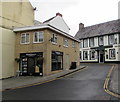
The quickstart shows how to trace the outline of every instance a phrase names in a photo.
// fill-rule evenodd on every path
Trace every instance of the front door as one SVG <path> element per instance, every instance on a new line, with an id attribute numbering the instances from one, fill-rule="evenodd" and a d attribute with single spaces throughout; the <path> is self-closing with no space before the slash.
<path id="1" fill-rule="evenodd" d="M 104 63 L 104 51 L 102 49 L 99 54 L 99 61 L 100 63 Z"/>
<path id="2" fill-rule="evenodd" d="M 29 57 L 28 60 L 28 69 L 27 67 L 28 70 L 27 71 L 28 75 L 33 75 L 35 72 L 35 58 L 33 57 Z"/>

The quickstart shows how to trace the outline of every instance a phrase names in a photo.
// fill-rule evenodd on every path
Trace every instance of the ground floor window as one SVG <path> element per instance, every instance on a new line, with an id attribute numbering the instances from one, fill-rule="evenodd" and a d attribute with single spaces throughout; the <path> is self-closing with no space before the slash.
<path id="1" fill-rule="evenodd" d="M 90 52 L 90 60 L 96 59 L 95 58 L 95 51 L 93 50 L 91 51 Z"/>
<path id="2" fill-rule="evenodd" d="M 110 49 L 109 52 L 109 58 L 111 59 L 115 59 L 116 57 L 115 49 Z"/>
<path id="3" fill-rule="evenodd" d="M 82 52 L 80 50 L 80 60 L 82 60 Z"/>
<path id="4" fill-rule="evenodd" d="M 83 51 L 83 60 L 88 60 L 88 51 Z"/>
<path id="5" fill-rule="evenodd" d="M 52 71 L 60 70 L 63 69 L 63 52 L 53 51 L 52 52 L 52 57 L 51 55 L 52 59 Z"/>

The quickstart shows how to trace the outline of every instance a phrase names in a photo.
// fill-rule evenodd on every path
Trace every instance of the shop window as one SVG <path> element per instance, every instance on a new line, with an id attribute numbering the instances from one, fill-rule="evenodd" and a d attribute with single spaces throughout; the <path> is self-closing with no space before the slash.
<path id="1" fill-rule="evenodd" d="M 61 70 L 63 69 L 63 53 L 62 52 L 52 51 L 52 71 Z"/>
<path id="2" fill-rule="evenodd" d="M 44 37 L 43 32 L 35 32 L 34 35 L 34 43 L 38 43 L 43 42 Z"/>
<path id="3" fill-rule="evenodd" d="M 83 51 L 83 58 L 84 60 L 88 60 L 88 51 Z"/>
<path id="4" fill-rule="evenodd" d="M 109 58 L 111 59 L 115 59 L 116 58 L 116 54 L 115 49 L 110 49 L 109 52 Z"/>
<path id="5" fill-rule="evenodd" d="M 21 34 L 21 44 L 29 44 L 30 37 L 28 36 L 30 36 L 29 33 L 25 33 Z"/>

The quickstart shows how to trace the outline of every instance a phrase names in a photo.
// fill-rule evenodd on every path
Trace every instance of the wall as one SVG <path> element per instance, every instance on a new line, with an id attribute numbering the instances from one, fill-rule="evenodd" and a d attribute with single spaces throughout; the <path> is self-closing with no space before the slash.
<path id="1" fill-rule="evenodd" d="M 29 2 L 22 2 L 20 1 L 22 0 L 17 0 L 20 2 L 0 2 L 0 7 L 2 11 L 2 13 L 0 13 L 0 17 L 1 21 L 0 24 L 0 28 L 2 32 L 3 33 L 0 33 L 1 38 L 2 38 L 0 42 L 0 46 L 2 46 L 2 67 L 0 67 L 0 70 L 2 70 L 2 75 L 0 75 L 0 80 L 1 78 L 5 78 L 9 77 L 14 76 L 16 72 L 14 70 L 15 68 L 14 67 L 15 59 L 14 61 L 15 57 L 15 32 L 14 34 L 12 30 L 14 25 L 14 27 L 29 25 L 33 25 L 34 24 L 33 20 L 34 22 L 34 14 L 33 7 L 31 5 L 28 0 L 25 0 Z"/>
<path id="2" fill-rule="evenodd" d="M 20 41 L 20 33 L 17 33 L 16 40 L 16 58 L 19 58 L 20 57 L 20 53 L 36 52 L 43 52 L 44 59 L 43 68 L 44 66 L 43 71 L 44 75 L 47 75 L 59 72 L 61 71 L 52 71 L 51 73 L 51 52 L 54 51 L 59 51 L 64 53 L 63 58 L 64 62 L 63 60 L 64 64 L 64 70 L 66 70 L 66 61 L 65 63 L 66 58 L 66 54 L 70 55 L 69 56 L 69 68 L 70 66 L 72 61 L 77 61 L 77 68 L 79 65 L 79 44 L 80 43 L 76 42 L 76 47 L 74 48 L 72 48 L 72 41 L 70 38 L 69 41 L 70 46 L 67 48 L 66 49 L 63 45 L 63 35 L 61 35 L 57 33 L 55 34 L 58 34 L 58 44 L 53 44 L 50 42 L 51 36 L 52 38 L 52 33 L 56 33 L 55 32 L 48 30 L 37 30 L 40 31 L 44 31 L 44 42 L 42 43 L 34 44 L 33 41 L 33 37 L 34 31 L 29 31 L 31 32 L 27 31 L 30 33 L 30 44 L 24 44 L 26 45 L 22 44 L 21 46 Z M 20 69 L 19 68 L 19 62 L 18 64 L 17 61 L 15 65 L 17 69 L 16 70 Z"/>

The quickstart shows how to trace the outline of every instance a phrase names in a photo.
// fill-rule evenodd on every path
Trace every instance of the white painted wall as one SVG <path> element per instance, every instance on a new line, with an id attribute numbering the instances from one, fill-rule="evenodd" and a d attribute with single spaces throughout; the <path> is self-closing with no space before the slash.
<path id="1" fill-rule="evenodd" d="M 63 31 L 64 32 L 69 33 L 70 29 L 69 31 L 69 28 L 62 17 L 60 16 L 56 16 L 54 19 L 47 23 L 48 24 L 49 24 Z"/>

